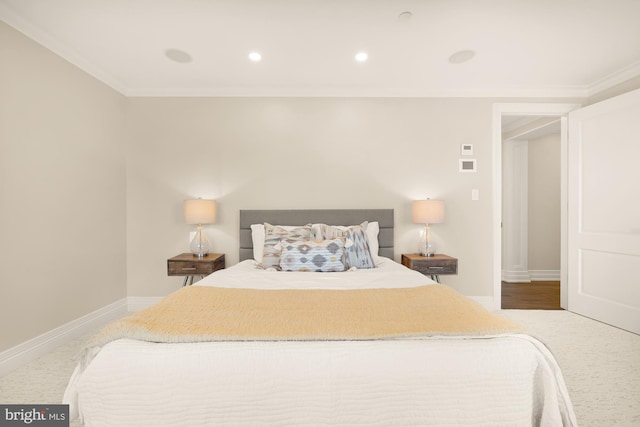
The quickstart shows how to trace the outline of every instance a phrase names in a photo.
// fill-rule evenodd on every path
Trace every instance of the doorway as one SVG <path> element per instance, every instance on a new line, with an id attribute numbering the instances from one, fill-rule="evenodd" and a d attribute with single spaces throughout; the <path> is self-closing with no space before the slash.
<path id="1" fill-rule="evenodd" d="M 495 309 L 500 309 L 502 305 L 502 256 L 503 252 L 502 233 L 503 212 L 502 214 L 503 184 L 502 168 L 503 144 L 502 125 L 503 117 L 515 116 L 520 117 L 550 117 L 559 118 L 561 143 L 560 148 L 560 191 L 561 195 L 560 206 L 560 302 L 561 307 L 567 309 L 567 177 L 567 125 L 566 114 L 580 106 L 575 104 L 499 103 L 493 105 L 493 181 L 494 193 L 493 256 L 493 296 Z"/>
<path id="2" fill-rule="evenodd" d="M 501 309 L 560 309 L 560 170 L 561 118 L 554 116 L 502 116 L 503 143 L 502 148 L 502 299 Z"/>

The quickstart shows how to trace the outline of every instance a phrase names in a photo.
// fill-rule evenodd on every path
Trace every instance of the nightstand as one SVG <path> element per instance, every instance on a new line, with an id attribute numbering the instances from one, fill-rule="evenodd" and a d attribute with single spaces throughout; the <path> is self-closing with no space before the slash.
<path id="1" fill-rule="evenodd" d="M 402 264 L 407 267 L 428 276 L 433 280 L 440 284 L 440 280 L 439 276 L 443 274 L 457 274 L 457 259 L 443 254 L 436 254 L 431 257 L 427 257 L 416 254 L 402 254 Z"/>
<path id="2" fill-rule="evenodd" d="M 168 276 L 184 276 L 183 286 L 186 286 L 189 279 L 191 285 L 193 282 L 193 277 L 197 275 L 203 277 L 216 271 L 225 268 L 225 255 L 211 253 L 201 259 L 190 253 L 183 253 L 167 260 Z"/>

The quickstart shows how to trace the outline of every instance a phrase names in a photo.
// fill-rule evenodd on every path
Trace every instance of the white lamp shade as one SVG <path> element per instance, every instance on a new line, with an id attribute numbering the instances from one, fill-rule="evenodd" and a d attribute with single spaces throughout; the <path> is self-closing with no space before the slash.
<path id="1" fill-rule="evenodd" d="M 216 216 L 216 204 L 215 200 L 198 199 L 184 200 L 184 210 L 185 222 L 188 224 L 210 224 L 215 222 Z"/>
<path id="2" fill-rule="evenodd" d="M 444 223 L 444 201 L 427 199 L 428 200 L 419 200 L 413 202 L 413 223 L 429 224 Z"/>

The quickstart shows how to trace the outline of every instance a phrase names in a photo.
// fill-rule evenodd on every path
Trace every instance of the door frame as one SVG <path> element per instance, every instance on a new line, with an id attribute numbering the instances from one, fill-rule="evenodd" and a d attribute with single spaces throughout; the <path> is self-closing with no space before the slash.
<path id="1" fill-rule="evenodd" d="M 501 225 L 502 221 L 502 115 L 535 116 L 553 116 L 561 118 L 561 169 L 560 173 L 561 187 L 561 272 L 560 276 L 561 288 L 561 307 L 567 309 L 568 305 L 567 271 L 568 253 L 567 245 L 568 239 L 568 214 L 567 196 L 568 182 L 568 163 L 567 116 L 569 112 L 580 108 L 582 104 L 556 103 L 493 103 L 492 122 L 493 164 L 492 176 L 493 180 L 493 222 L 492 226 L 493 244 L 493 305 L 495 310 L 501 309 L 502 235 Z"/>

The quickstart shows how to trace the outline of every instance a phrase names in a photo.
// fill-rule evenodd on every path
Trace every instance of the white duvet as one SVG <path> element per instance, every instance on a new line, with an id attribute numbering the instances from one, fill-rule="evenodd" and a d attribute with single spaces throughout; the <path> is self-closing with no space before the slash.
<path id="1" fill-rule="evenodd" d="M 220 270 L 195 283 L 195 285 L 235 288 L 282 289 L 352 289 L 375 288 L 401 288 L 421 286 L 434 283 L 431 279 L 416 271 L 407 268 L 389 259 L 381 257 L 376 269 L 364 269 L 334 273 L 290 272 L 281 272 L 273 270 L 264 270 L 256 268 L 256 262 L 252 260 L 245 260 L 231 268 Z"/>
<path id="2" fill-rule="evenodd" d="M 118 340 L 104 346 L 84 371 L 77 367 L 65 394 L 65 399 L 88 426 L 412 426 L 474 425 L 487 426 L 575 425 L 575 418 L 559 368 L 549 351 L 538 341 L 525 334 L 483 338 L 441 338 L 363 341 L 299 342 L 230 342 L 175 344 L 148 343 L 131 340 Z M 390 260 L 384 260 L 378 269 L 338 273 L 288 273 L 257 270 L 251 260 L 215 273 L 200 281 L 197 285 L 231 287 L 348 289 L 368 287 L 409 287 L 432 283 L 429 279 Z"/>

